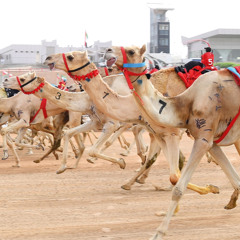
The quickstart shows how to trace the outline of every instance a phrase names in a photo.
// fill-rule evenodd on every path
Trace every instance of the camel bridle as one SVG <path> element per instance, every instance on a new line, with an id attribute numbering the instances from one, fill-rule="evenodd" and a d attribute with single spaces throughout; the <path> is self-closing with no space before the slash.
<path id="1" fill-rule="evenodd" d="M 147 71 L 146 67 L 144 71 L 140 73 L 136 73 L 128 70 L 127 68 L 140 68 L 146 66 L 146 62 L 138 63 L 128 63 L 127 60 L 127 56 L 124 48 L 122 47 L 120 47 L 122 53 L 123 59 L 123 67 L 119 69 L 122 70 L 123 73 L 126 79 L 128 85 L 131 91 L 132 92 L 139 98 L 142 104 L 143 105 L 144 105 L 143 101 L 137 93 L 134 88 L 132 84 L 134 82 L 141 76 L 147 74 Z M 129 76 L 138 76 L 138 78 L 132 82 L 131 81 Z"/>
<path id="2" fill-rule="evenodd" d="M 73 79 L 77 81 L 80 81 L 89 79 L 94 77 L 98 75 L 99 73 L 98 69 L 96 69 L 89 73 L 85 75 L 73 75 L 70 73 L 78 71 L 88 66 L 91 62 L 89 60 L 87 63 L 80 67 L 73 70 L 70 70 L 67 63 L 66 57 L 64 53 L 62 53 L 63 60 L 66 68 L 67 70 L 67 74 Z"/>
<path id="3" fill-rule="evenodd" d="M 24 91 L 23 88 L 24 87 L 31 83 L 32 82 L 37 79 L 37 76 L 34 77 L 34 78 L 27 82 L 21 85 L 21 83 L 19 79 L 19 77 L 16 77 L 17 80 L 22 92 L 25 94 L 30 95 L 28 94 L 33 94 L 37 92 L 43 87 L 45 83 L 44 82 L 40 83 L 40 84 L 37 88 L 32 91 L 28 92 Z"/>
<path id="4" fill-rule="evenodd" d="M 44 82 L 40 83 L 40 84 L 37 88 L 32 91 L 28 92 L 24 91 L 23 88 L 24 87 L 31 83 L 32 82 L 37 79 L 37 76 L 34 77 L 34 78 L 27 82 L 21 85 L 21 83 L 19 79 L 19 77 L 16 77 L 17 80 L 22 92 L 25 94 L 30 95 L 28 94 L 33 94 L 37 92 L 43 87 L 45 83 Z M 43 98 L 42 100 L 41 98 L 41 102 L 39 110 L 35 113 L 35 114 L 30 120 L 30 122 L 31 124 L 39 113 L 41 109 L 43 112 L 44 119 L 46 119 L 48 117 L 46 109 L 47 99 Z"/>

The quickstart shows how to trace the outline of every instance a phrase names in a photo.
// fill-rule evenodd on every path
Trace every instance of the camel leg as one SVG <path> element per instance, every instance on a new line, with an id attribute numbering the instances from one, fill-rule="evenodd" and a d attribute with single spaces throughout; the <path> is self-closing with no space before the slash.
<path id="1" fill-rule="evenodd" d="M 2 160 L 4 160 L 8 159 L 9 155 L 8 153 L 7 140 L 7 134 L 2 134 L 3 142 L 3 155 Z"/>
<path id="2" fill-rule="evenodd" d="M 73 142 L 71 138 L 69 141 L 69 142 L 71 146 L 73 153 L 74 151 L 75 158 L 77 158 L 79 153 L 78 152 L 78 151 Z"/>
<path id="3" fill-rule="evenodd" d="M 48 153 L 44 154 L 40 159 L 33 160 L 35 161 L 32 162 L 39 163 L 42 161 L 53 152 L 55 153 L 54 155 L 57 160 L 58 158 L 59 157 L 55 155 L 56 153 L 55 154 L 56 149 L 58 149 L 60 147 L 61 143 L 61 137 L 60 139 L 58 138 L 54 138 L 54 142 L 52 146 L 47 152 Z"/>
<path id="4" fill-rule="evenodd" d="M 150 239 L 153 240 L 162 240 L 164 235 L 166 234 L 170 221 L 177 207 L 180 200 L 183 195 L 185 189 L 193 174 L 201 159 L 207 151 L 209 147 L 209 144 L 201 139 L 198 139 L 194 141 L 194 143 L 193 148 L 189 159 L 186 165 L 183 169 L 182 174 L 172 192 L 172 199 L 167 214 L 164 218 L 162 223 L 158 228 L 156 234 Z"/>
<path id="5" fill-rule="evenodd" d="M 145 173 L 145 171 L 149 169 L 150 171 L 150 168 L 155 161 L 156 161 L 157 157 L 159 154 L 161 150 L 159 144 L 153 134 L 150 133 L 150 147 L 149 154 L 146 161 L 145 162 L 135 176 L 130 179 L 127 183 L 121 186 L 124 190 L 130 190 L 132 185 L 133 185 L 142 174 L 142 177 Z M 143 183 L 143 180 L 140 182 Z M 145 176 L 144 181 L 146 177 Z"/>
<path id="6" fill-rule="evenodd" d="M 237 151 L 240 156 L 240 140 L 237 140 L 234 144 Z"/>
<path id="7" fill-rule="evenodd" d="M 76 134 L 78 135 L 74 135 L 75 140 L 78 146 L 78 155 L 75 163 L 73 168 L 77 168 L 80 160 L 85 149 L 84 143 L 83 143 L 81 139 L 80 134 Z"/>
<path id="8" fill-rule="evenodd" d="M 123 126 L 116 131 L 115 132 L 111 137 L 111 138 L 108 139 L 105 144 L 104 147 L 103 147 L 101 152 L 105 151 L 108 147 L 112 145 L 115 140 L 120 137 L 120 136 L 124 131 L 130 127 L 131 127 L 132 124 L 124 124 Z M 120 145 L 122 144 L 120 141 Z M 122 148 L 124 147 L 122 146 L 121 146 Z"/>
<path id="9" fill-rule="evenodd" d="M 215 144 L 214 144 L 212 148 L 211 147 L 210 152 L 216 161 L 222 169 L 228 178 L 232 185 L 235 190 L 229 202 L 225 207 L 225 209 L 232 209 L 236 207 L 236 201 L 237 201 L 240 189 L 240 178 L 238 174 L 234 168 L 231 163 L 223 152 L 220 147 Z"/>
<path id="10" fill-rule="evenodd" d="M 95 128 L 96 126 L 96 121 L 92 120 L 90 121 L 89 121 L 76 127 L 72 128 L 69 129 L 64 132 L 63 140 L 64 140 L 63 152 L 63 156 L 60 168 L 58 169 L 56 173 L 59 174 L 63 172 L 68 168 L 66 162 L 67 164 L 67 159 L 68 147 L 69 139 L 73 136 L 80 133 L 87 132 Z M 80 157 L 79 158 L 80 160 Z"/>
<path id="11" fill-rule="evenodd" d="M 124 149 L 128 149 L 130 146 L 131 145 L 126 139 L 123 135 L 120 135 L 118 139 L 119 139 L 119 142 L 121 142 L 121 147 Z"/>
<path id="12" fill-rule="evenodd" d="M 43 156 L 39 159 L 33 161 L 36 163 L 38 163 L 40 162 L 45 158 L 51 153 L 53 152 L 53 153 L 57 160 L 58 159 L 58 155 L 56 154 L 56 150 L 60 147 L 61 143 L 62 134 L 63 128 L 68 121 L 69 120 L 68 115 L 68 113 L 64 112 L 60 114 L 54 119 L 54 126 L 56 126 L 56 127 L 53 134 L 53 143 L 50 150 Z"/>
<path id="13" fill-rule="evenodd" d="M 120 155 L 124 156 L 128 156 L 134 146 L 136 142 L 136 141 L 134 138 L 133 140 L 130 144 L 128 148 L 127 148 L 125 152 L 121 152 Z"/>
<path id="14" fill-rule="evenodd" d="M 15 144 L 18 147 L 26 148 L 24 147 L 31 148 L 42 149 L 44 152 L 44 147 L 40 144 L 36 145 L 21 143 L 22 138 L 23 140 L 24 133 L 25 135 L 27 128 L 25 127 L 23 127 L 19 129 L 17 139 L 16 137 Z"/>
<path id="15" fill-rule="evenodd" d="M 117 128 L 119 128 L 119 124 L 118 123 L 116 124 L 111 121 L 108 121 L 104 126 L 104 128 L 100 136 L 93 146 L 90 148 L 89 153 L 90 156 L 100 158 L 109 161 L 113 163 L 117 163 L 120 167 L 120 168 L 124 169 L 126 164 L 125 163 L 124 159 L 120 158 L 121 159 L 116 159 L 116 158 L 105 155 L 100 152 L 100 148 L 105 142 L 112 134 L 116 129 Z"/>
<path id="16" fill-rule="evenodd" d="M 9 146 L 13 153 L 15 160 L 15 165 L 11 166 L 14 167 L 20 167 L 20 160 L 18 155 L 15 149 L 14 144 L 9 136 L 7 139 L 7 145 Z"/>

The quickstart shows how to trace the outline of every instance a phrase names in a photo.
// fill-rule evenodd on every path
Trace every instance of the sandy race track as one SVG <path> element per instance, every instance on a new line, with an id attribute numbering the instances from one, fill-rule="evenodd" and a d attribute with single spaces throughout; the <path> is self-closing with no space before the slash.
<path id="1" fill-rule="evenodd" d="M 59 176 L 55 173 L 59 166 L 60 162 L 54 159 L 53 154 L 40 164 L 33 163 L 34 159 L 43 154 L 41 150 L 34 150 L 34 155 L 26 156 L 26 150 L 18 151 L 22 161 L 20 168 L 12 168 L 13 162 L 12 152 L 9 159 L 5 161 L 0 161 L 0 182 L 1 186 L 0 203 L 0 240 L 147 240 L 153 235 L 163 218 L 156 215 L 157 211 L 167 211 L 171 197 L 171 191 L 155 191 L 153 184 L 163 187 L 169 187 L 168 178 L 169 174 L 168 165 L 162 153 L 155 164 L 145 185 L 135 184 L 129 192 L 120 188 L 133 174 L 140 165 L 140 161 L 136 154 L 136 147 L 125 159 L 127 165 L 124 171 L 117 166 L 99 159 L 95 164 L 90 164 L 86 160 L 89 143 L 87 141 L 84 155 L 80 162 L 78 169 L 69 170 Z M 223 208 L 228 202 L 233 191 L 232 187 L 219 166 L 207 162 L 206 158 L 203 158 L 193 177 L 191 182 L 203 186 L 209 183 L 219 186 L 220 194 L 199 195 L 188 189 L 180 202 L 180 212 L 172 219 L 168 233 L 164 240 L 240 240 L 240 206 L 228 211 Z M 225 147 L 225 152 L 240 174 L 240 160 L 234 147 Z M 192 140 L 184 136 L 180 146 L 185 155 L 189 156 L 192 144 Z M 118 157 L 121 150 L 118 141 L 113 146 L 106 150 L 106 154 Z M 73 153 L 69 152 L 69 166 L 73 165 L 74 159 Z M 133 138 L 131 131 L 123 134 L 130 142 Z"/>

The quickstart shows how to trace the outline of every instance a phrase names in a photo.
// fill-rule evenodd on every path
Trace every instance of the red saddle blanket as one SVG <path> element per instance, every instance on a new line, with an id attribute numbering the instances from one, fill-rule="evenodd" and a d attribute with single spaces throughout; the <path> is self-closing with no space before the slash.
<path id="1" fill-rule="evenodd" d="M 210 71 L 217 70 L 217 68 L 213 66 L 209 66 L 205 67 L 204 66 L 201 62 L 192 61 L 183 66 L 175 67 L 175 70 L 179 76 L 183 81 L 185 84 L 186 88 L 189 88 L 197 78 L 201 75 Z"/>

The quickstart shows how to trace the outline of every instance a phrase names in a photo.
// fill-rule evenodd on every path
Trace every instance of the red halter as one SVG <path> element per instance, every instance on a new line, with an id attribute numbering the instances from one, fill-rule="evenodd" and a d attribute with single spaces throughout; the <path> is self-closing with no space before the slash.
<path id="1" fill-rule="evenodd" d="M 22 85 L 21 84 L 19 78 L 20 77 L 16 77 L 17 80 L 22 92 L 25 94 L 29 95 L 39 91 L 44 85 L 45 83 L 43 82 L 35 89 L 33 91 L 29 92 L 24 91 L 23 88 L 23 87 L 27 85 L 36 79 L 38 77 L 35 77 L 28 82 Z M 42 98 L 40 107 L 39 109 L 34 116 L 30 119 L 30 123 L 32 123 L 40 111 L 41 109 L 43 112 L 43 113 L 45 120 L 48 116 L 46 111 L 46 107 L 47 99 L 43 99 Z"/>
<path id="2" fill-rule="evenodd" d="M 127 62 L 127 58 L 125 50 L 122 46 L 121 48 L 120 46 L 123 57 L 123 68 L 121 69 L 124 74 L 125 77 L 129 87 L 134 94 L 140 99 L 142 105 L 144 105 L 144 103 L 143 101 L 137 93 L 134 88 L 131 81 L 129 76 L 141 76 L 146 74 L 147 73 L 147 69 L 146 69 L 141 73 L 135 73 L 127 70 L 127 67 L 141 67 L 144 65 L 142 64 L 128 64 Z"/>
<path id="3" fill-rule="evenodd" d="M 109 76 L 108 70 L 107 67 L 104 67 L 106 77 L 107 76 Z"/>
<path id="4" fill-rule="evenodd" d="M 36 79 L 38 77 L 35 77 L 28 82 L 22 85 L 21 84 L 19 78 L 20 77 L 16 77 L 17 80 L 22 92 L 25 94 L 29 95 L 30 94 L 34 94 L 34 93 L 39 91 L 44 85 L 45 84 L 44 82 L 40 83 L 40 84 L 37 88 L 30 92 L 27 92 L 23 90 L 23 87 L 27 85 Z"/>
<path id="5" fill-rule="evenodd" d="M 68 64 L 67 63 L 65 54 L 64 53 L 62 54 L 64 63 L 67 70 L 68 75 L 73 79 L 77 81 L 79 81 L 89 79 L 94 77 L 98 75 L 99 73 L 98 69 L 96 69 L 89 73 L 85 75 L 77 76 L 79 75 L 72 75 L 71 72 L 77 71 L 82 69 L 89 65 L 90 63 L 90 61 L 88 62 L 84 65 L 78 68 L 73 70 L 69 70 Z"/>

